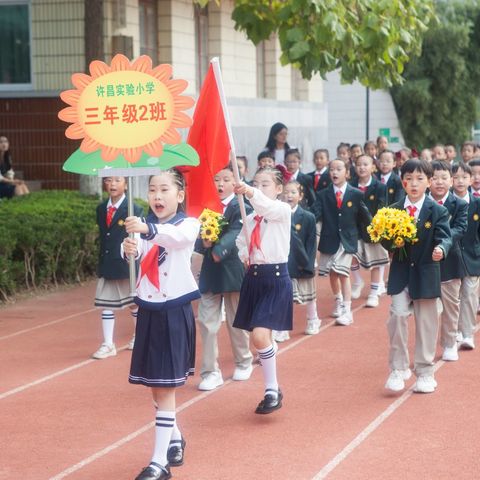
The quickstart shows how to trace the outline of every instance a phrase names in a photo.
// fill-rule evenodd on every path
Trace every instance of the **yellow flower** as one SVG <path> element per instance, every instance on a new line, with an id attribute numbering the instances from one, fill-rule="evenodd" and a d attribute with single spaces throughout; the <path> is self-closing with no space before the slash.
<path id="1" fill-rule="evenodd" d="M 405 242 L 403 238 L 399 237 L 397 237 L 396 239 L 395 237 L 394 243 L 397 248 L 401 248 L 402 247 L 405 245 Z"/>

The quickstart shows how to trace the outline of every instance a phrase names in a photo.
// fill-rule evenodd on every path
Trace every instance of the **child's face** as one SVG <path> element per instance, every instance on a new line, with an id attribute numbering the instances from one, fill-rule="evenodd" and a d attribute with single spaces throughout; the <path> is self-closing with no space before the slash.
<path id="1" fill-rule="evenodd" d="M 104 180 L 105 188 L 111 199 L 112 203 L 116 203 L 123 195 L 127 189 L 127 183 L 125 177 L 106 177 Z"/>
<path id="2" fill-rule="evenodd" d="M 246 173 L 246 166 L 245 161 L 241 158 L 237 158 L 237 162 L 239 173 L 240 178 L 244 178 Z"/>
<path id="3" fill-rule="evenodd" d="M 373 163 L 370 158 L 366 156 L 362 156 L 356 160 L 355 167 L 356 172 L 359 178 L 359 180 L 366 181 L 371 177 L 373 169 Z"/>
<path id="4" fill-rule="evenodd" d="M 472 187 L 476 190 L 480 190 L 480 166 L 476 166 L 472 167 Z"/>
<path id="5" fill-rule="evenodd" d="M 383 153 L 378 161 L 379 165 L 379 169 L 381 173 L 385 175 L 389 173 L 393 170 L 394 166 L 394 162 L 393 155 L 390 153 Z"/>
<path id="6" fill-rule="evenodd" d="M 315 155 L 314 160 L 315 165 L 317 170 L 321 170 L 328 165 L 329 160 L 325 152 L 320 152 Z"/>
<path id="7" fill-rule="evenodd" d="M 386 137 L 380 137 L 378 141 L 377 148 L 378 146 L 378 151 L 381 152 L 387 149 L 388 149 L 388 141 Z"/>
<path id="8" fill-rule="evenodd" d="M 455 148 L 451 145 L 450 145 L 445 148 L 446 153 L 446 157 L 448 161 L 453 161 L 456 157 L 456 152 Z"/>
<path id="9" fill-rule="evenodd" d="M 270 157 L 262 157 L 258 162 L 258 167 L 260 168 L 264 168 L 269 167 L 273 168 L 275 165 L 274 159 Z"/>
<path id="10" fill-rule="evenodd" d="M 161 222 L 165 222 L 172 218 L 176 214 L 179 204 L 183 202 L 186 193 L 182 190 L 179 190 L 177 185 L 175 184 L 173 176 L 169 172 L 164 172 L 155 176 L 150 179 L 148 194 L 148 202 L 150 207 L 153 212 Z"/>
<path id="11" fill-rule="evenodd" d="M 409 199 L 413 203 L 415 203 L 421 199 L 424 195 L 426 191 L 430 184 L 430 180 L 424 172 L 417 170 L 407 173 L 402 177 L 402 182 L 405 190 Z"/>
<path id="12" fill-rule="evenodd" d="M 473 146 L 469 145 L 467 145 L 463 147 L 461 151 L 461 155 L 464 162 L 467 163 L 474 158 L 474 150 Z"/>
<path id="13" fill-rule="evenodd" d="M 460 167 L 453 176 L 453 188 L 455 193 L 463 198 L 465 196 L 470 186 L 472 181 L 472 177 L 468 172 L 464 172 Z"/>
<path id="14" fill-rule="evenodd" d="M 448 192 L 452 185 L 452 178 L 450 172 L 443 170 L 434 170 L 434 173 L 430 183 L 430 190 L 434 199 L 439 200 L 443 198 Z"/>
<path id="15" fill-rule="evenodd" d="M 350 152 L 348 148 L 346 147 L 342 147 L 337 150 L 337 157 L 345 161 L 349 161 L 350 157 Z"/>
<path id="16" fill-rule="evenodd" d="M 365 149 L 365 153 L 373 158 L 376 157 L 377 153 L 377 149 L 376 145 L 372 144 L 367 144 L 366 148 Z"/>
<path id="17" fill-rule="evenodd" d="M 346 182 L 347 178 L 347 172 L 346 165 L 343 161 L 339 160 L 332 160 L 329 167 L 329 171 L 332 182 L 335 186 L 339 187 L 343 186 Z"/>
<path id="18" fill-rule="evenodd" d="M 433 156 L 435 159 L 436 160 L 446 160 L 446 155 L 444 147 L 436 146 L 433 148 Z"/>
<path id="19" fill-rule="evenodd" d="M 300 201 L 302 196 L 299 189 L 298 185 L 295 183 L 289 183 L 284 187 L 283 192 L 283 200 L 290 205 L 292 209 L 296 207 Z"/>
<path id="20" fill-rule="evenodd" d="M 234 189 L 234 179 L 233 172 L 228 169 L 224 169 L 219 172 L 214 176 L 214 180 L 216 188 L 219 194 L 220 199 L 223 200 L 229 197 L 233 193 Z"/>
<path id="21" fill-rule="evenodd" d="M 6 136 L 0 136 L 0 151 L 8 151 L 9 147 L 9 142 Z"/>
<path id="22" fill-rule="evenodd" d="M 295 155 L 288 155 L 285 159 L 285 166 L 290 173 L 294 173 L 298 171 L 300 166 L 300 159 Z"/>
<path id="23" fill-rule="evenodd" d="M 253 182 L 253 186 L 261 191 L 265 195 L 270 199 L 275 200 L 281 194 L 283 189 L 282 185 L 275 183 L 274 178 L 274 174 L 266 172 L 260 172 L 255 175 Z"/>
<path id="24" fill-rule="evenodd" d="M 357 158 L 364 153 L 363 152 L 361 148 L 362 147 L 356 146 L 352 148 L 351 149 L 351 155 L 352 159 L 356 159 Z"/>
<path id="25" fill-rule="evenodd" d="M 405 156 L 401 155 L 397 155 L 399 156 L 395 156 L 395 168 L 396 166 L 397 170 L 400 170 L 403 165 L 404 164 L 406 160 Z"/>

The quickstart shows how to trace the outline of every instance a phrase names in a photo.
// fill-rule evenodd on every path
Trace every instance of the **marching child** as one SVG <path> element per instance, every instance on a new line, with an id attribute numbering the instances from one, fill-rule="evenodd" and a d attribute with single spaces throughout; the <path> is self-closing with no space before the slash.
<path id="1" fill-rule="evenodd" d="M 464 163 L 468 163 L 472 160 L 474 159 L 476 146 L 474 142 L 470 141 L 469 141 L 462 143 L 461 152 L 461 156 Z"/>
<path id="2" fill-rule="evenodd" d="M 449 223 L 452 239 L 452 245 L 446 259 L 440 263 L 441 277 L 441 299 L 443 307 L 440 319 L 440 341 L 443 348 L 442 359 L 446 361 L 454 361 L 458 360 L 456 337 L 458 326 L 460 307 L 460 291 L 462 280 L 466 273 L 460 250 L 460 242 L 467 229 L 467 222 L 468 204 L 450 192 L 452 184 L 452 171 L 450 165 L 443 161 L 432 161 L 433 175 L 430 185 L 430 195 L 433 200 L 447 209 L 450 217 Z"/>
<path id="3" fill-rule="evenodd" d="M 114 334 L 115 318 L 114 310 L 122 309 L 128 306 L 133 319 L 134 329 L 136 324 L 137 308 L 130 293 L 129 268 L 120 254 L 120 246 L 127 235 L 124 225 L 128 212 L 127 200 L 125 194 L 127 187 L 126 179 L 122 177 L 105 177 L 104 182 L 105 188 L 109 196 L 107 200 L 98 205 L 96 211 L 96 218 L 99 229 L 100 250 L 97 272 L 99 278 L 97 284 L 95 299 L 95 307 L 103 308 L 102 315 L 102 321 L 103 341 L 101 345 L 92 357 L 96 359 L 104 359 L 117 354 L 113 338 Z M 142 208 L 134 204 L 134 213 L 139 217 L 142 213 Z M 127 348 L 132 350 L 135 338 L 134 334 Z"/>
<path id="4" fill-rule="evenodd" d="M 171 478 L 170 467 L 183 465 L 185 442 L 177 426 L 175 409 L 176 405 L 175 394 L 177 387 L 184 385 L 188 376 L 193 374 L 195 357 L 195 322 L 191 302 L 200 297 L 190 266 L 191 258 L 200 227 L 199 221 L 194 218 L 187 218 L 181 208 L 185 195 L 185 184 L 181 173 L 172 169 L 151 177 L 149 182 L 148 201 L 151 210 L 146 219 L 127 217 L 125 224 L 127 232 L 141 234 L 139 239 L 126 238 L 122 244 L 125 255 L 133 255 L 142 259 L 137 285 L 137 296 L 135 300 L 139 307 L 135 341 L 130 369 L 129 382 L 150 387 L 156 409 L 155 446 L 150 464 L 137 476 L 135 480 L 165 480 Z"/>
<path id="5" fill-rule="evenodd" d="M 383 274 L 385 265 L 389 262 L 388 252 L 378 243 L 372 243 L 365 227 L 361 231 L 358 246 L 358 251 L 353 260 L 351 270 L 353 278 L 352 287 L 352 299 L 356 299 L 360 297 L 363 286 L 363 281 L 360 275 L 360 266 L 371 271 L 371 281 L 370 292 L 367 298 L 366 307 L 377 307 L 379 304 L 379 297 L 384 291 L 384 287 Z M 357 180 L 352 181 L 352 186 L 358 188 L 364 195 L 364 202 L 373 218 L 379 209 L 385 206 L 386 190 L 386 186 L 378 181 L 373 175 L 373 170 L 374 166 L 373 159 L 367 155 L 361 155 L 356 160 L 356 166 Z"/>
<path id="6" fill-rule="evenodd" d="M 318 249 L 320 253 L 320 265 L 319 270 L 321 275 L 329 274 L 332 291 L 335 297 L 335 309 L 331 316 L 336 316 L 338 325 L 350 325 L 353 321 L 351 310 L 351 298 L 350 271 L 353 255 L 357 253 L 358 245 L 358 231 L 371 222 L 371 216 L 363 200 L 363 193 L 347 184 L 347 165 L 344 160 L 336 159 L 330 162 L 329 168 L 332 184 L 320 193 L 313 209 L 316 219 L 322 221 L 322 227 Z"/>
<path id="7" fill-rule="evenodd" d="M 273 168 L 275 165 L 275 159 L 273 153 L 272 153 L 268 151 L 262 151 L 264 152 L 260 152 L 257 158 L 258 165 L 258 169 L 265 168 L 270 167 L 268 168 Z"/>
<path id="8" fill-rule="evenodd" d="M 291 207 L 277 198 L 282 192 L 287 173 L 282 165 L 275 168 L 259 169 L 254 178 L 254 188 L 241 182 L 235 186 L 235 193 L 245 195 L 255 211 L 247 217 L 247 223 L 243 227 L 236 241 L 239 252 L 240 259 L 249 265 L 241 287 L 240 300 L 234 323 L 234 327 L 252 332 L 251 337 L 260 358 L 265 384 L 265 393 L 264 398 L 257 407 L 255 412 L 259 414 L 268 414 L 282 407 L 283 395 L 278 385 L 276 363 L 276 351 L 272 343 L 272 330 L 291 330 L 293 313 L 293 293 L 287 265 L 290 245 Z M 245 237 L 245 228 L 249 235 L 250 240 L 248 246 Z"/>
<path id="9" fill-rule="evenodd" d="M 311 178 L 316 198 L 318 194 L 322 189 L 327 187 L 331 182 L 330 176 L 328 171 L 329 157 L 329 153 L 327 149 L 317 149 L 314 153 L 313 159 L 316 169 L 308 174 Z"/>
<path id="10" fill-rule="evenodd" d="M 475 159 L 468 163 L 471 169 L 471 185 L 470 190 L 472 194 L 475 198 L 480 198 L 480 160 Z"/>
<path id="11" fill-rule="evenodd" d="M 386 197 L 385 204 L 388 206 L 401 200 L 405 194 L 403 189 L 402 182 L 399 176 L 393 172 L 395 164 L 394 154 L 392 151 L 386 150 L 381 153 L 379 157 L 379 172 L 376 174 L 381 183 L 386 185 Z"/>
<path id="12" fill-rule="evenodd" d="M 480 272 L 480 257 L 478 252 L 480 251 L 480 198 L 473 196 L 468 190 L 472 177 L 471 165 L 460 163 L 452 166 L 453 180 L 453 190 L 455 196 L 467 202 L 468 206 L 467 221 L 467 230 L 460 242 L 460 250 L 462 259 L 466 272 L 466 276 L 461 280 L 460 295 L 459 331 L 458 338 L 460 348 L 472 350 L 475 346 L 474 339 L 474 330 L 476 323 L 476 315 L 478 303 L 478 292 Z"/>
<path id="13" fill-rule="evenodd" d="M 223 378 L 218 363 L 218 349 L 217 334 L 221 325 L 221 318 L 222 298 L 225 304 L 226 322 L 235 363 L 235 369 L 232 380 L 248 380 L 252 372 L 252 356 L 249 346 L 249 332 L 232 327 L 239 300 L 241 286 L 244 275 L 244 266 L 238 255 L 238 251 L 235 242 L 242 226 L 239 202 L 233 192 L 234 188 L 233 168 L 229 165 L 217 173 L 214 177 L 214 181 L 223 206 L 223 216 L 227 224 L 222 230 L 218 239 L 215 243 L 205 240 L 198 239 L 196 251 L 203 253 L 204 257 L 200 273 L 199 288 L 201 295 L 198 311 L 198 317 L 203 347 L 202 351 L 201 382 L 198 386 L 199 390 L 211 390 L 223 384 Z M 248 214 L 251 210 L 250 206 L 246 206 Z"/>
<path id="14" fill-rule="evenodd" d="M 446 159 L 447 163 L 448 163 L 452 166 L 456 161 L 457 153 L 455 145 L 451 144 L 447 144 L 445 145 Z"/>
<path id="15" fill-rule="evenodd" d="M 389 364 L 391 372 L 385 385 L 388 390 L 399 391 L 405 387 L 405 381 L 410 378 L 408 347 L 408 318 L 410 314 L 410 307 L 412 303 L 416 329 L 414 368 L 417 379 L 414 392 L 433 393 L 437 385 L 434 376 L 434 361 L 438 330 L 438 321 L 437 300 L 441 295 L 440 261 L 446 257 L 451 245 L 451 235 L 448 220 L 448 211 L 425 194 L 433 174 L 430 162 L 420 159 L 410 159 L 402 167 L 401 176 L 406 193 L 405 199 L 392 205 L 391 208 L 404 209 L 416 220 L 418 241 L 412 245 L 405 245 L 405 251 L 395 250 L 390 268 L 387 293 L 393 297 L 387 327 L 390 341 Z M 392 246 L 385 242 L 384 246 L 388 249 Z M 400 258 L 401 253 L 405 253 L 406 258 Z"/>
<path id="16" fill-rule="evenodd" d="M 311 207 L 315 201 L 315 193 L 313 187 L 313 183 L 312 179 L 309 175 L 305 174 L 300 171 L 301 161 L 301 157 L 299 151 L 296 149 L 291 149 L 286 152 L 285 161 L 285 166 L 293 179 L 297 181 L 302 187 L 303 191 L 302 206 L 305 208 L 311 208 Z"/>

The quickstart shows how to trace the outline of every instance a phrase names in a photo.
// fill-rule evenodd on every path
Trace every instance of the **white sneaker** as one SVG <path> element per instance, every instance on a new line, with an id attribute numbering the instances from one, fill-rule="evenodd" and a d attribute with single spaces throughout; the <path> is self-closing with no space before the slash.
<path id="1" fill-rule="evenodd" d="M 379 306 L 379 300 L 377 294 L 373 293 L 375 294 L 370 293 L 372 294 L 369 294 L 366 303 L 366 307 L 374 308 Z"/>
<path id="2" fill-rule="evenodd" d="M 104 359 L 112 356 L 116 356 L 117 352 L 116 353 L 116 348 L 114 344 L 110 345 L 106 344 L 107 343 L 102 343 L 101 347 L 91 356 L 95 359 Z"/>
<path id="3" fill-rule="evenodd" d="M 288 331 L 277 331 L 273 330 L 272 333 L 273 340 L 274 340 L 277 342 L 282 342 L 286 341 L 290 339 L 290 336 Z"/>
<path id="4" fill-rule="evenodd" d="M 135 339 L 135 335 L 133 335 L 133 336 L 129 343 L 127 347 L 129 351 L 130 350 L 133 350 L 134 348 Z"/>
<path id="5" fill-rule="evenodd" d="M 415 383 L 413 391 L 419 393 L 433 393 L 437 387 L 437 383 L 435 380 L 433 375 L 420 375 L 417 379 L 416 383 Z"/>
<path id="6" fill-rule="evenodd" d="M 473 337 L 464 337 L 461 342 L 460 345 L 460 347 L 461 349 L 472 350 L 475 348 L 474 339 Z"/>
<path id="7" fill-rule="evenodd" d="M 405 381 L 409 379 L 412 374 L 410 369 L 402 370 L 398 370 L 394 369 L 396 370 L 392 370 L 389 376 L 385 385 L 385 388 L 396 392 L 405 389 Z"/>
<path id="8" fill-rule="evenodd" d="M 363 281 L 360 283 L 352 283 L 351 288 L 351 297 L 352 299 L 356 299 L 360 298 L 362 290 L 364 286 L 364 282 Z"/>
<path id="9" fill-rule="evenodd" d="M 457 345 L 455 344 L 454 346 L 450 347 L 445 347 L 442 356 L 442 360 L 447 361 L 457 361 L 459 358 L 458 354 Z"/>
<path id="10" fill-rule="evenodd" d="M 347 312 L 344 307 L 341 316 L 337 318 L 336 323 L 337 324 L 343 326 L 348 326 L 352 324 L 353 322 L 353 317 L 352 312 Z"/>
<path id="11" fill-rule="evenodd" d="M 386 293 L 387 291 L 386 287 L 384 282 L 380 282 L 378 287 L 377 294 L 379 296 L 380 296 Z"/>
<path id="12" fill-rule="evenodd" d="M 332 317 L 337 318 L 341 316 L 343 311 L 343 298 L 341 298 L 335 297 L 335 304 L 334 309 L 331 315 Z"/>
<path id="13" fill-rule="evenodd" d="M 305 334 L 308 335 L 315 335 L 319 333 L 321 324 L 321 320 L 317 318 L 313 318 L 315 319 L 307 319 L 307 325 L 305 330 Z"/>
<path id="14" fill-rule="evenodd" d="M 232 380 L 237 381 L 244 381 L 249 379 L 252 373 L 253 369 L 252 365 L 251 364 L 248 368 L 244 369 L 237 367 L 235 369 L 232 378 Z"/>
<path id="15" fill-rule="evenodd" d="M 207 391 L 213 390 L 220 386 L 224 383 L 222 376 L 220 372 L 211 372 L 204 377 L 198 386 L 198 390 Z"/>
<path id="16" fill-rule="evenodd" d="M 460 331 L 456 333 L 456 341 L 459 343 L 463 341 L 463 336 L 462 331 L 461 333 Z"/>

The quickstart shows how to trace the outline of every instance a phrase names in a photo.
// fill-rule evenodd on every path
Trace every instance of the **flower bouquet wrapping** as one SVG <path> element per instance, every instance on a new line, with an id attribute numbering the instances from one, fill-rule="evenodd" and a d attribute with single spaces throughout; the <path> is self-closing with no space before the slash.
<path id="1" fill-rule="evenodd" d="M 373 243 L 383 242 L 391 247 L 388 249 L 395 251 L 397 248 L 399 252 L 399 259 L 402 260 L 406 257 L 406 252 L 405 248 L 406 244 L 413 244 L 417 242 L 417 228 L 415 222 L 415 218 L 411 216 L 404 210 L 386 207 L 380 209 L 376 214 L 367 228 L 367 231 Z"/>
<path id="2" fill-rule="evenodd" d="M 213 243 L 217 241 L 223 229 L 228 223 L 225 219 L 221 214 L 207 208 L 202 211 L 199 220 L 201 223 L 200 234 L 200 238 L 203 240 L 209 241 Z"/>

